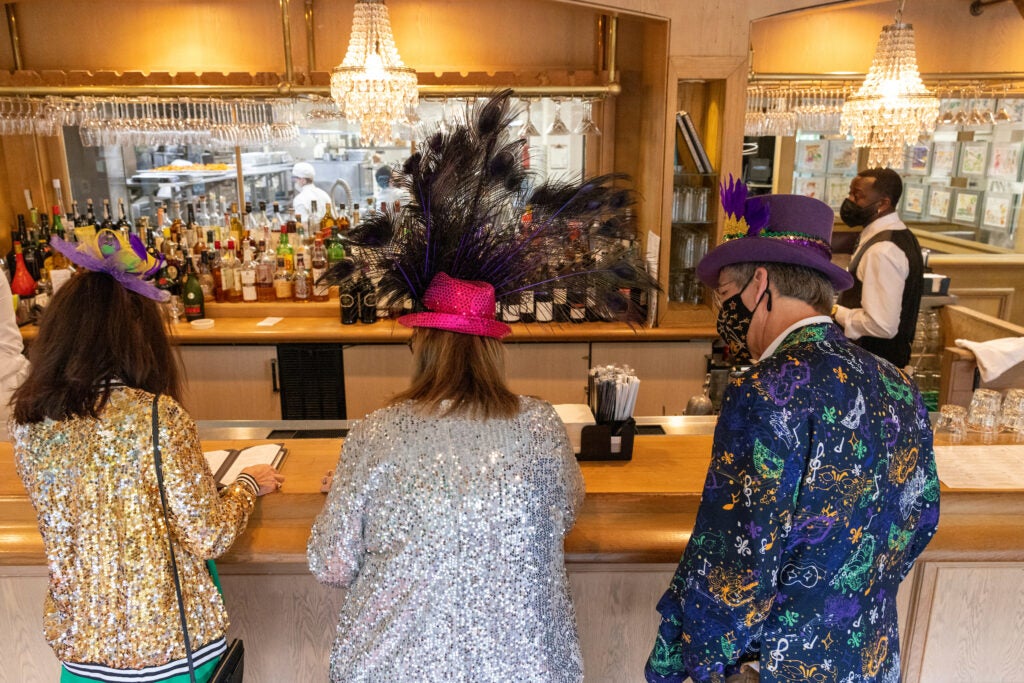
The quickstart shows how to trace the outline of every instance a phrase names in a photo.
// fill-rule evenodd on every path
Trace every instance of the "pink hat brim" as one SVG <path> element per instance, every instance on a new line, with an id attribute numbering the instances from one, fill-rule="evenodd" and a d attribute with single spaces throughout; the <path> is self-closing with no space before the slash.
<path id="1" fill-rule="evenodd" d="M 440 329 L 458 333 L 502 339 L 511 333 L 511 328 L 506 324 L 493 319 L 475 317 L 446 313 L 427 311 L 423 312 L 407 314 L 398 318 L 399 323 L 407 327 L 422 327 Z"/>

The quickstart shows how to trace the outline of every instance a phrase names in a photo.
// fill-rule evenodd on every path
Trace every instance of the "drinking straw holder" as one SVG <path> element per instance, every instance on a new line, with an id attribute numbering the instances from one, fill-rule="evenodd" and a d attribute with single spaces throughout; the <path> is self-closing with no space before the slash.
<path id="1" fill-rule="evenodd" d="M 584 461 L 629 461 L 632 457 L 634 438 L 636 431 L 636 421 L 631 417 L 621 421 L 615 421 L 583 426 L 581 433 L 581 448 L 576 460 Z"/>

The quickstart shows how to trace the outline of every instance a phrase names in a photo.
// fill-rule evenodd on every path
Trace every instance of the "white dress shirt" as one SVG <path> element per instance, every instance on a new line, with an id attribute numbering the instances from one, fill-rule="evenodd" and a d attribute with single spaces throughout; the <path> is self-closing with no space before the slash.
<path id="1" fill-rule="evenodd" d="M 13 393 L 28 374 L 29 363 L 22 353 L 23 349 L 23 340 L 16 322 L 11 291 L 6 278 L 0 273 L 0 440 L 8 440 L 7 423 L 10 412 L 9 402 Z"/>
<path id="2" fill-rule="evenodd" d="M 843 328 L 848 339 L 853 340 L 866 336 L 890 339 L 896 335 L 899 330 L 903 291 L 910 267 L 906 254 L 894 242 L 886 240 L 873 245 L 863 254 L 857 266 L 855 276 L 862 282 L 861 308 L 852 309 L 841 306 L 837 307 L 835 319 Z M 878 218 L 867 226 L 860 237 L 860 244 L 850 261 L 856 260 L 870 240 L 883 231 L 908 230 L 895 212 Z"/>

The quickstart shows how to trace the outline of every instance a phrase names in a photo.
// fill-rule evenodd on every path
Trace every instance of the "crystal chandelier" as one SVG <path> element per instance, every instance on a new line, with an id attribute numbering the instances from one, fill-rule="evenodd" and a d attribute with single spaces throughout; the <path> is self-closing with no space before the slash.
<path id="1" fill-rule="evenodd" d="M 354 10 L 353 24 L 346 56 L 341 64 L 333 69 L 331 80 L 331 94 L 345 119 L 359 123 L 362 142 L 367 145 L 392 141 L 392 124 L 405 119 L 409 111 L 416 109 L 418 102 L 417 79 L 414 70 L 405 66 L 395 47 L 387 8 L 383 0 L 357 0 Z"/>
<path id="2" fill-rule="evenodd" d="M 902 168 L 904 147 L 917 141 L 922 133 L 932 133 L 938 113 L 938 100 L 924 85 L 919 75 L 916 59 L 913 26 L 901 22 L 904 0 L 900 0 L 894 23 L 883 27 L 869 73 L 859 90 L 843 104 L 842 129 L 852 133 L 856 147 L 870 147 L 868 167 L 885 167 Z"/>

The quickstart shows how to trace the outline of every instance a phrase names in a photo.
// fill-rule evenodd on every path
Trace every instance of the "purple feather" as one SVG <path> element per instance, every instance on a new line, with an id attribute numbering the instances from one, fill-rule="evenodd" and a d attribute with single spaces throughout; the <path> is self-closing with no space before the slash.
<path id="1" fill-rule="evenodd" d="M 744 216 L 744 209 L 748 194 L 747 186 L 741 181 L 737 180 L 730 174 L 728 180 L 728 184 L 724 183 L 720 183 L 720 196 L 722 206 L 727 215 L 738 217 Z"/>
<path id="2" fill-rule="evenodd" d="M 770 218 L 770 208 L 768 202 L 758 197 L 746 202 L 745 207 L 744 216 L 748 225 L 747 237 L 753 237 L 759 235 L 763 228 L 768 225 Z"/>

